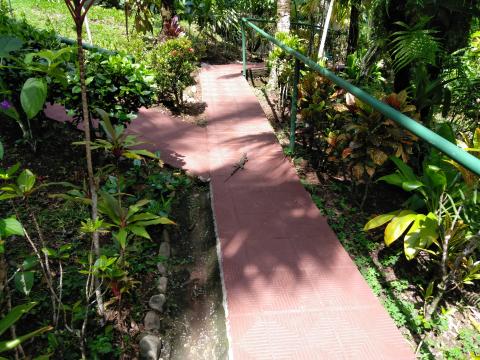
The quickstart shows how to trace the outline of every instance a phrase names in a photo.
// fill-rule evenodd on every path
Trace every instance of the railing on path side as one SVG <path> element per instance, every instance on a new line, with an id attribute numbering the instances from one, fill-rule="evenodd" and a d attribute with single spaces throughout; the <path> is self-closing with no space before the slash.
<path id="1" fill-rule="evenodd" d="M 480 160 L 426 127 L 374 97 L 363 90 L 353 85 L 299 52 L 286 45 L 251 22 L 260 20 L 254 19 L 242 18 L 242 46 L 243 76 L 246 76 L 247 67 L 246 56 L 246 43 L 245 26 L 248 26 L 272 43 L 276 45 L 295 58 L 295 68 L 292 98 L 291 121 L 290 148 L 294 150 L 295 138 L 298 87 L 300 68 L 300 64 L 303 63 L 313 70 L 319 73 L 364 102 L 394 121 L 398 124 L 436 148 L 463 166 L 480 177 Z"/>

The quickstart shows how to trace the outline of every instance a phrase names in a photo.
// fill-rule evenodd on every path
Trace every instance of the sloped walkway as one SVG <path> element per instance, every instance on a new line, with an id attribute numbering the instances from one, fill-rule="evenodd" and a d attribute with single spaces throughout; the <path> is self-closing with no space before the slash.
<path id="1" fill-rule="evenodd" d="M 241 67 L 237 65 L 206 66 L 200 74 L 204 100 L 207 104 L 207 138 L 214 211 L 221 252 L 231 350 L 235 359 L 414 359 L 412 351 L 349 257 L 302 185 L 291 163 L 286 159 L 258 102 L 247 83 L 240 74 Z M 249 161 L 244 169 L 225 182 L 234 164 L 246 151 Z"/>
<path id="2" fill-rule="evenodd" d="M 301 184 L 291 163 L 286 159 L 258 102 L 247 83 L 240 74 L 241 65 L 216 65 L 203 67 L 200 77 L 208 124 L 205 129 L 173 120 L 154 110 L 142 110 L 139 117 L 133 124 L 133 130 L 152 142 L 152 147 L 161 149 L 164 160 L 175 166 L 180 166 L 193 173 L 211 178 L 214 211 L 221 259 L 231 356 L 236 360 L 259 359 L 393 359 L 397 360 L 414 359 L 413 352 L 373 293 Z M 235 163 L 247 152 L 249 160 L 245 168 L 226 181 Z"/>

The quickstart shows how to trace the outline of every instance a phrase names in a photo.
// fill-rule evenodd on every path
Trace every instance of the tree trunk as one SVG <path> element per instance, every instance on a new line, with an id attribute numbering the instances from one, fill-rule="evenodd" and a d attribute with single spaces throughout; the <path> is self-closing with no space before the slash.
<path id="1" fill-rule="evenodd" d="M 277 3 L 277 31 L 280 32 L 289 32 L 290 28 L 290 0 L 278 0 Z"/>
<path id="2" fill-rule="evenodd" d="M 347 56 L 351 54 L 356 51 L 358 43 L 359 35 L 359 18 L 360 12 L 361 0 L 356 1 L 352 3 L 350 17 L 349 32 L 348 36 L 347 51 Z"/>
<path id="3" fill-rule="evenodd" d="M 82 32 L 83 24 L 77 24 L 77 35 L 78 57 L 81 91 L 82 108 L 86 155 L 88 179 L 91 201 L 91 217 L 94 224 L 98 217 L 96 181 L 93 170 L 93 165 L 91 148 L 90 143 L 91 139 L 87 94 L 85 79 L 85 62 L 84 51 L 82 45 Z M 100 286 L 97 278 L 95 278 L 96 296 L 99 314 L 103 317 L 104 311 L 103 298 L 101 292 Z M 92 235 L 93 245 L 96 258 L 100 258 L 99 232 L 95 231 Z"/>
<path id="4" fill-rule="evenodd" d="M 329 27 L 332 13 L 333 10 L 334 0 L 330 0 L 330 1 L 327 13 L 324 24 L 322 36 L 319 48 L 318 55 L 318 60 L 319 60 L 323 59 L 324 55 L 324 50 Z"/>

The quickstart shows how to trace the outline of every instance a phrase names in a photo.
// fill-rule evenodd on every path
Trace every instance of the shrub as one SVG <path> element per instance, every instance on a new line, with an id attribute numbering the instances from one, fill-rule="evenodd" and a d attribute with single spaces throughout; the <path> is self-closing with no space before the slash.
<path id="1" fill-rule="evenodd" d="M 108 113 L 113 123 L 128 123 L 135 118 L 135 114 L 140 107 L 151 105 L 153 101 L 154 87 L 154 75 L 143 64 L 137 63 L 131 57 L 123 55 L 116 55 L 110 56 L 95 52 L 90 52 L 87 56 L 87 74 L 86 83 L 89 88 L 88 97 L 89 106 L 91 114 L 96 108 L 100 108 Z M 71 72 L 68 79 L 68 90 L 60 100 L 68 110 L 70 115 L 77 119 L 81 118 L 81 96 L 79 74 L 75 72 Z"/>
<path id="2" fill-rule="evenodd" d="M 164 98 L 171 99 L 174 101 L 176 106 L 181 105 L 183 101 L 183 92 L 186 87 L 196 84 L 191 73 L 195 70 L 195 63 L 197 59 L 196 53 L 190 40 L 184 37 L 180 37 L 167 40 L 151 52 L 150 57 L 151 65 L 156 73 L 156 80 L 160 91 Z"/>

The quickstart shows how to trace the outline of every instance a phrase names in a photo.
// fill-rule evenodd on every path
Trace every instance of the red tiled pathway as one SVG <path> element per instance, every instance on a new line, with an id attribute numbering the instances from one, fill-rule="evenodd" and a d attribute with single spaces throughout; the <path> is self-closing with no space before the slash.
<path id="1" fill-rule="evenodd" d="M 207 143 L 217 234 L 220 244 L 231 351 L 236 359 L 414 359 L 413 352 L 373 293 L 301 184 L 291 163 L 286 159 L 258 102 L 247 83 L 240 74 L 240 66 L 236 65 L 205 66 L 201 74 L 201 83 L 204 100 L 207 104 Z M 245 151 L 249 159 L 244 170 L 238 172 L 225 183 L 233 165 Z"/>
<path id="2" fill-rule="evenodd" d="M 163 158 L 173 165 L 181 166 L 196 174 L 210 174 L 217 233 L 220 246 L 231 356 L 236 360 L 265 359 L 414 359 L 413 352 L 373 293 L 301 184 L 291 163 L 286 159 L 258 102 L 247 83 L 240 74 L 241 66 L 235 65 L 205 66 L 200 75 L 208 125 L 206 129 L 173 120 L 153 110 L 142 110 L 139 117 L 133 124 L 133 131 L 140 133 L 162 150 Z M 234 165 L 245 151 L 250 159 L 244 169 L 225 182 Z"/>

